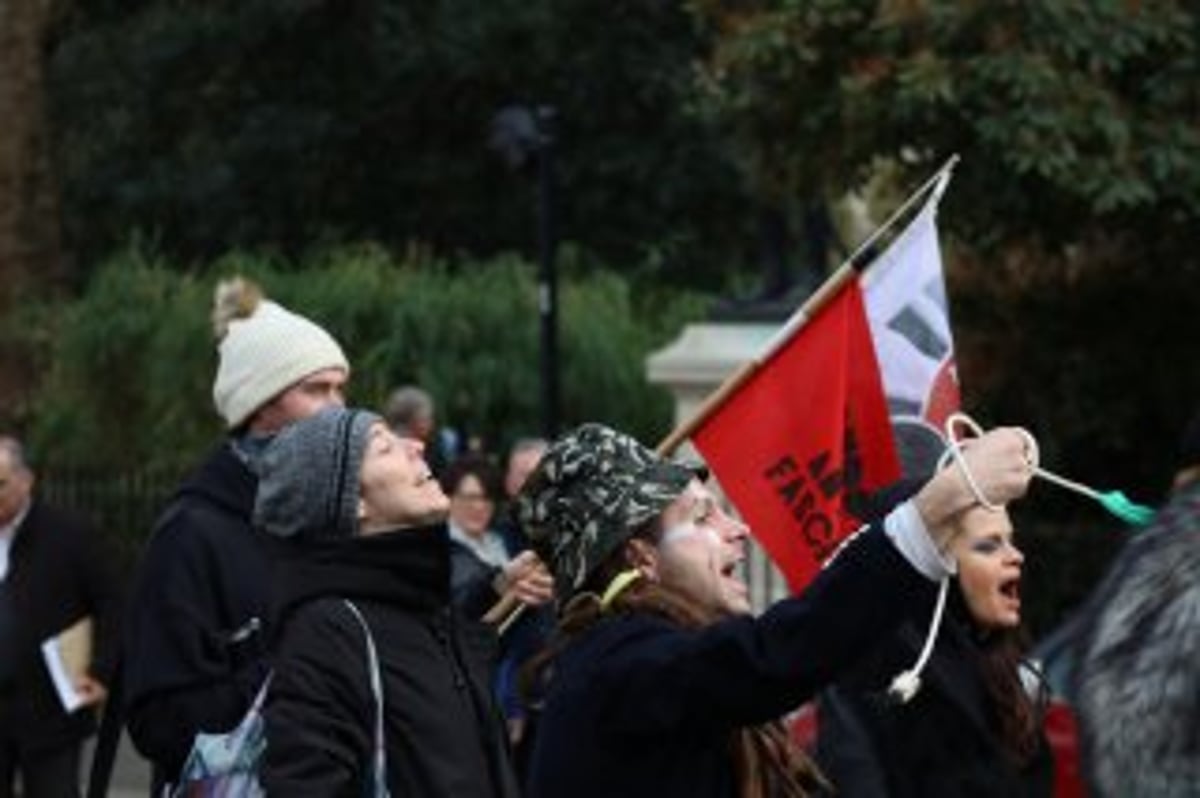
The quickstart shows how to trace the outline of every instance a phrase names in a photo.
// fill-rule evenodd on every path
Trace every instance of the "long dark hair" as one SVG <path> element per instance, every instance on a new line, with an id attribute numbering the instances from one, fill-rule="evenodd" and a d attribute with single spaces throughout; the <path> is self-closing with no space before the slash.
<path id="1" fill-rule="evenodd" d="M 995 733 L 1003 751 L 1011 763 L 1020 768 L 1030 763 L 1041 747 L 1041 728 L 1045 710 L 1046 694 L 1045 686 L 1026 658 L 1030 640 L 1023 626 L 1007 628 L 984 628 L 975 621 L 958 578 L 953 578 L 947 606 L 949 624 L 956 628 L 968 659 L 972 659 L 984 688 Z M 1038 682 L 1030 691 L 1022 678 L 1022 672 L 1038 677 Z"/>
<path id="2" fill-rule="evenodd" d="M 577 638 L 599 621 L 604 614 L 649 614 L 664 618 L 684 629 L 703 628 L 721 619 L 716 612 L 699 606 L 680 591 L 645 579 L 638 579 L 612 600 L 606 611 L 601 606 L 600 596 L 612 579 L 629 567 L 623 545 L 593 571 L 581 592 L 572 598 L 562 610 L 558 628 L 550 644 L 527 665 L 522 675 L 523 691 L 527 697 L 538 692 L 538 685 L 547 678 L 554 659 Z M 739 798 L 803 798 L 829 790 L 829 784 L 814 763 L 794 742 L 782 723 L 778 721 L 731 731 L 729 749 L 735 768 Z M 657 543 L 662 536 L 657 517 L 637 531 L 633 537 Z"/>
<path id="3" fill-rule="evenodd" d="M 461 456 L 451 463 L 440 476 L 439 481 L 443 490 L 448 497 L 456 493 L 462 482 L 469 476 L 475 477 L 486 497 L 493 502 L 497 501 L 501 494 L 499 474 L 497 467 L 485 456 L 473 453 L 468 453 Z"/>
<path id="4" fill-rule="evenodd" d="M 1044 685 L 1040 681 L 1030 690 L 1022 679 L 1022 672 L 1037 676 L 1026 660 L 1028 637 L 1022 626 L 1008 629 L 979 633 L 979 658 L 981 678 L 991 704 L 1001 746 L 1008 757 L 1018 768 L 1028 765 L 1042 747 L 1042 724 L 1045 712 L 1046 693 Z"/>

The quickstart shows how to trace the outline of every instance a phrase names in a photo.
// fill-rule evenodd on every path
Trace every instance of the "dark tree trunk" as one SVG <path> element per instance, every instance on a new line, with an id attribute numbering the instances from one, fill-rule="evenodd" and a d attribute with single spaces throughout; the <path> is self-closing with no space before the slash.
<path id="1" fill-rule="evenodd" d="M 40 294 L 58 284 L 61 273 L 61 247 L 58 196 L 52 163 L 44 90 L 45 44 L 54 9 L 51 0 L 0 0 L 0 424 L 15 424 L 24 414 L 25 399 L 35 376 L 32 361 L 13 328 L 12 313 L 19 299 Z"/>

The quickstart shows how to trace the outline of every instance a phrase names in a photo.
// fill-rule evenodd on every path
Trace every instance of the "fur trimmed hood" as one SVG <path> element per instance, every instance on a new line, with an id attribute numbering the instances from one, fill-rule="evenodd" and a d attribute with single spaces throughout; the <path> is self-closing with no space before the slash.
<path id="1" fill-rule="evenodd" d="M 1200 667 L 1200 511 L 1200 482 L 1181 489 L 1148 527 L 1124 547 L 1087 607 L 1077 652 L 1075 690 L 1080 721 L 1085 772 L 1096 795 L 1153 798 L 1195 795 L 1200 783 Z"/>

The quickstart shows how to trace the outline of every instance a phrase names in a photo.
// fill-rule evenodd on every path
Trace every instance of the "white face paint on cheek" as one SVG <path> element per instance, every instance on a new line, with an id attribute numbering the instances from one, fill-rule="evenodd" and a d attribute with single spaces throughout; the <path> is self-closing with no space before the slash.
<path id="1" fill-rule="evenodd" d="M 698 525 L 690 521 L 672 527 L 664 532 L 659 545 L 663 550 L 681 544 L 686 545 L 692 541 L 696 542 L 680 551 L 678 558 L 673 558 L 679 563 L 688 563 L 686 572 L 690 574 L 689 580 L 707 581 L 709 575 L 720 575 L 722 542 L 720 534 L 710 527 Z"/>
<path id="2" fill-rule="evenodd" d="M 707 542 L 713 545 L 720 545 L 720 537 L 716 531 L 707 527 L 701 528 L 690 522 L 674 525 L 664 532 L 659 545 L 665 546 L 684 541 L 699 536 L 707 537 Z"/>

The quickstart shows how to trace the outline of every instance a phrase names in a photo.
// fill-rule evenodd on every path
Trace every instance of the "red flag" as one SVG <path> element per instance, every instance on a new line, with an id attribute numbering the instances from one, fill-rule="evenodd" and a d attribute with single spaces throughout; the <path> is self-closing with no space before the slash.
<path id="1" fill-rule="evenodd" d="M 807 325 L 786 341 L 692 436 L 692 441 L 795 592 L 808 583 L 841 540 L 859 525 L 846 504 L 850 494 L 882 487 L 900 476 L 877 362 L 857 279 L 850 279 Z"/>

